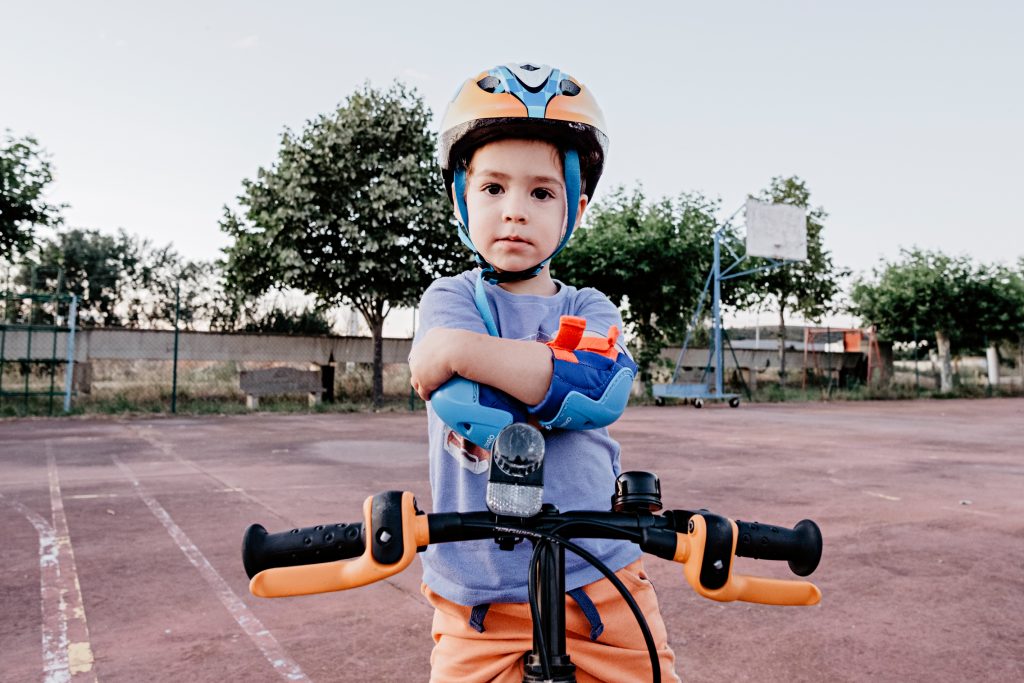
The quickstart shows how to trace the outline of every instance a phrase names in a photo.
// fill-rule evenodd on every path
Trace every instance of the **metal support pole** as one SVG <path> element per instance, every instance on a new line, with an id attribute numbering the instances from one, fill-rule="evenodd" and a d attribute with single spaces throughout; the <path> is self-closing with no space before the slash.
<path id="1" fill-rule="evenodd" d="M 5 354 L 6 334 L 7 326 L 6 322 L 0 322 L 0 405 L 2 405 L 3 399 L 3 378 L 5 366 Z"/>
<path id="2" fill-rule="evenodd" d="M 713 317 L 715 364 L 715 388 L 716 396 L 720 397 L 723 393 L 723 367 L 724 355 L 722 347 L 721 330 L 722 323 L 720 305 L 721 289 L 720 284 L 721 280 L 720 247 L 720 231 L 715 230 L 713 237 L 713 256 L 714 260 L 713 267 L 714 280 L 713 287 Z"/>
<path id="3" fill-rule="evenodd" d="M 74 357 L 75 353 L 75 340 L 77 313 L 77 296 L 72 294 L 68 317 L 68 322 L 67 361 L 67 366 L 65 382 L 65 389 L 64 404 L 63 408 L 65 413 L 70 412 L 71 406 L 71 398 L 73 387 Z"/>
<path id="4" fill-rule="evenodd" d="M 33 328 L 32 321 L 33 311 L 30 307 L 30 319 L 29 323 L 26 327 L 26 355 L 25 359 L 26 367 L 24 396 L 23 405 L 25 413 L 27 416 L 29 404 L 31 370 L 32 348 L 32 332 Z"/>
<path id="5" fill-rule="evenodd" d="M 178 356 L 179 346 L 179 315 L 180 293 L 180 279 L 176 282 L 175 299 L 174 337 L 173 358 L 172 383 L 172 395 L 171 412 L 176 414 Z"/>
<path id="6" fill-rule="evenodd" d="M 56 324 L 57 315 L 56 310 L 59 305 L 59 299 L 54 296 L 54 322 L 50 363 L 50 382 L 48 400 L 48 415 L 53 415 L 53 410 L 56 364 L 56 359 L 58 332 L 58 328 Z"/>

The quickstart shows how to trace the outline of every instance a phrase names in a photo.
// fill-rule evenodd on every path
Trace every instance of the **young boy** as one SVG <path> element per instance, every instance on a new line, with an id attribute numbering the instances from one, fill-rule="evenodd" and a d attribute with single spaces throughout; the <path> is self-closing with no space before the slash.
<path id="1" fill-rule="evenodd" d="M 504 392 L 523 409 L 515 412 L 543 425 L 560 406 L 559 388 L 576 381 L 559 370 L 558 353 L 545 344 L 557 335 L 561 315 L 585 318 L 586 336 L 614 340 L 622 321 L 615 306 L 596 289 L 576 289 L 552 279 L 547 263 L 564 247 L 581 217 L 601 175 L 607 144 L 602 113 L 584 85 L 556 69 L 528 64 L 496 67 L 467 80 L 450 103 L 441 128 L 438 160 L 460 224 L 460 236 L 481 268 L 432 283 L 420 302 L 421 322 L 410 358 L 413 387 L 424 400 L 455 375 Z M 523 656 L 531 648 L 532 626 L 526 599 L 530 545 L 523 542 L 512 551 L 502 550 L 491 540 L 433 545 L 425 552 L 423 593 L 435 608 L 431 680 L 437 683 L 483 681 L 518 683 L 523 677 Z M 649 657 L 639 629 L 627 605 L 608 580 L 582 559 L 566 553 L 567 647 L 580 682 L 649 680 Z M 618 445 L 604 428 L 546 430 L 544 501 L 562 510 L 606 510 L 620 469 Z M 444 424 L 428 403 L 430 478 L 435 512 L 485 510 L 488 444 L 473 444 Z M 643 568 L 638 547 L 625 541 L 591 540 L 578 541 L 617 573 L 643 609 L 659 650 L 663 681 L 678 680 L 656 596 Z"/>

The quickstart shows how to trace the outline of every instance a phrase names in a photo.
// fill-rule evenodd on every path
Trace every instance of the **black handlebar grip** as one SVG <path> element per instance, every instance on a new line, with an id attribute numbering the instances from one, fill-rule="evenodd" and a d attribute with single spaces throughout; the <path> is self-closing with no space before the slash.
<path id="1" fill-rule="evenodd" d="M 256 524 L 249 526 L 244 534 L 242 546 L 243 563 L 248 577 L 252 578 L 261 571 L 271 568 L 312 564 L 347 559 L 359 556 L 364 553 L 363 524 L 359 523 L 348 524 L 338 523 L 269 534 L 263 526 Z"/>
<path id="2" fill-rule="evenodd" d="M 808 576 L 817 568 L 822 552 L 822 538 L 820 530 L 815 522 L 806 519 L 797 523 L 793 529 L 753 522 L 736 521 L 739 534 L 736 547 L 736 555 L 758 559 L 786 560 L 791 570 L 798 576 Z"/>

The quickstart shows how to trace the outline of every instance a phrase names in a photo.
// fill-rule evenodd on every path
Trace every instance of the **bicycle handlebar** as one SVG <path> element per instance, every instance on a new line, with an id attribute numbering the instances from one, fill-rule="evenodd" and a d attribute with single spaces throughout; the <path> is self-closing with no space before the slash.
<path id="1" fill-rule="evenodd" d="M 684 564 L 684 578 L 699 595 L 718 601 L 741 601 L 779 605 L 814 605 L 820 601 L 820 589 L 806 581 L 770 579 L 733 573 L 733 556 L 787 561 L 792 571 L 799 576 L 811 575 L 820 560 L 822 545 L 820 530 L 812 520 L 802 520 L 792 529 L 753 522 L 734 521 L 707 511 L 670 510 L 658 515 L 644 511 L 620 512 L 558 512 L 547 507 L 531 518 L 505 518 L 486 512 L 424 514 L 417 507 L 411 492 L 388 491 L 364 500 L 362 523 L 324 525 L 269 535 L 261 525 L 249 526 L 243 540 L 243 560 L 252 594 L 262 597 L 282 597 L 344 590 L 368 584 L 396 574 L 409 565 L 416 552 L 424 550 L 430 543 L 454 542 L 513 535 L 527 537 L 573 528 L 566 538 L 594 537 L 632 540 L 646 552 Z"/>

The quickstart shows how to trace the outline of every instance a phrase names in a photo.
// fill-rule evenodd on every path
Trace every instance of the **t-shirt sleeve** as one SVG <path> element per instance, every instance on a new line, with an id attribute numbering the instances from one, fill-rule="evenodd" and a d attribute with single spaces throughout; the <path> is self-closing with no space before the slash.
<path id="1" fill-rule="evenodd" d="M 621 332 L 623 328 L 623 324 L 619 310 L 604 294 L 594 288 L 584 288 L 578 293 L 574 315 L 585 318 L 587 322 L 586 330 L 603 336 L 607 334 L 610 327 L 615 324 Z"/>
<path id="2" fill-rule="evenodd" d="M 464 278 L 446 277 L 434 281 L 420 299 L 419 322 L 413 344 L 415 345 L 426 332 L 435 327 L 466 330 L 484 334 L 488 333 L 475 304 L 470 284 Z"/>

